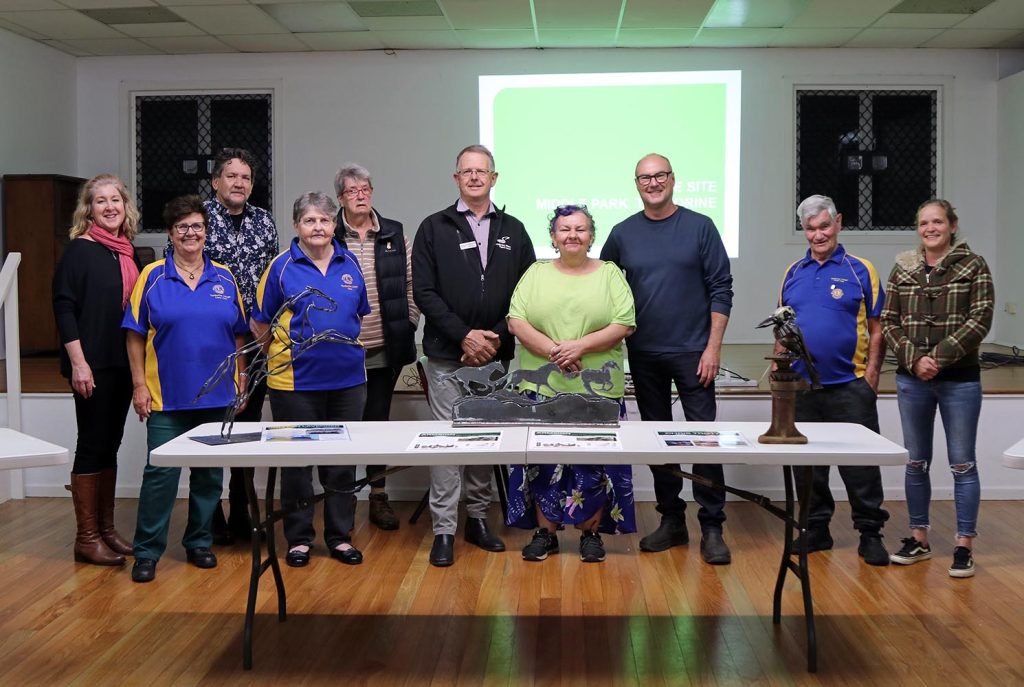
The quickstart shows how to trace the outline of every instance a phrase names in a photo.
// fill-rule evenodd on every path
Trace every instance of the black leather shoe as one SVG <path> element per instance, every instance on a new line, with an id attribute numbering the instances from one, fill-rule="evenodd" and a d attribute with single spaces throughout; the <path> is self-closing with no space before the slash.
<path id="1" fill-rule="evenodd" d="M 454 535 L 444 534 L 435 535 L 429 558 L 431 565 L 438 567 L 447 567 L 452 565 L 454 561 L 454 553 L 453 549 L 454 541 Z"/>
<path id="2" fill-rule="evenodd" d="M 150 582 L 155 578 L 157 562 L 156 560 L 141 558 L 136 558 L 131 571 L 131 578 L 133 582 L 140 583 Z"/>
<path id="3" fill-rule="evenodd" d="M 290 567 L 304 567 L 309 564 L 311 546 L 309 550 L 304 551 L 293 549 L 288 551 L 285 557 L 286 564 Z"/>
<path id="4" fill-rule="evenodd" d="M 861 533 L 858 549 L 858 554 L 867 564 L 875 566 L 887 566 L 890 562 L 889 555 L 882 541 L 882 535 L 879 533 L 870 532 L 866 533 Z"/>
<path id="5" fill-rule="evenodd" d="M 706 563 L 712 565 L 727 565 L 731 563 L 731 553 L 722 536 L 722 533 L 716 530 L 708 530 L 703 533 L 700 546 L 701 556 Z"/>
<path id="6" fill-rule="evenodd" d="M 347 565 L 360 565 L 363 561 L 363 555 L 359 550 L 354 547 L 344 550 L 340 550 L 336 548 L 331 548 L 330 553 L 331 557 Z"/>
<path id="7" fill-rule="evenodd" d="M 217 559 L 215 555 L 209 548 L 201 547 L 186 549 L 186 558 L 188 562 L 199 568 L 206 569 L 217 567 Z"/>
<path id="8" fill-rule="evenodd" d="M 473 544 L 489 552 L 502 552 L 506 550 L 505 544 L 500 538 L 489 531 L 486 519 L 480 518 L 467 517 L 464 528 L 464 540 L 468 543 Z"/>
<path id="9" fill-rule="evenodd" d="M 814 527 L 807 530 L 806 538 L 807 544 L 807 553 L 819 551 L 831 550 L 835 546 L 828 527 Z M 794 539 L 792 553 L 797 556 L 801 551 L 800 538 Z"/>
<path id="10" fill-rule="evenodd" d="M 683 517 L 674 513 L 662 515 L 661 521 L 657 529 L 641 539 L 639 543 L 640 550 L 646 552 L 660 552 L 675 546 L 686 545 L 689 541 L 687 526 Z"/>

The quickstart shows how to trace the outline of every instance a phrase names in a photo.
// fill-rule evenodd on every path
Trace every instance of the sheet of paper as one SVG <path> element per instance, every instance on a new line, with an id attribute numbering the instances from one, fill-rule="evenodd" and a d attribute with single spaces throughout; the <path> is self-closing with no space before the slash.
<path id="1" fill-rule="evenodd" d="M 422 432 L 417 434 L 406 450 L 411 451 L 422 452 L 443 451 L 457 451 L 474 452 L 492 450 L 499 448 L 502 436 L 502 430 L 495 431 L 435 432 Z"/>
<path id="2" fill-rule="evenodd" d="M 304 423 L 302 424 L 271 424 L 266 426 L 262 432 L 261 441 L 265 442 L 288 441 L 351 441 L 347 426 L 343 423 Z"/>
<path id="3" fill-rule="evenodd" d="M 749 446 L 749 443 L 741 433 L 733 431 L 680 431 L 660 430 L 656 432 L 663 446 L 670 448 L 704 447 L 719 448 Z"/>
<path id="4" fill-rule="evenodd" d="M 622 445 L 617 431 L 561 431 L 556 429 L 548 430 L 531 429 L 529 448 L 535 450 L 563 450 L 567 451 L 578 450 L 592 451 L 596 450 L 621 451 Z"/>

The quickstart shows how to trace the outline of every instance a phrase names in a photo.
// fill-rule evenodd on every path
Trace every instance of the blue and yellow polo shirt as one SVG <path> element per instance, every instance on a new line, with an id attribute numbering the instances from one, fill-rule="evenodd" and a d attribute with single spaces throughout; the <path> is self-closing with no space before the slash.
<path id="1" fill-rule="evenodd" d="M 334 253 L 325 276 L 301 250 L 296 237 L 288 248 L 272 261 L 259 282 L 252 316 L 255 321 L 269 323 L 286 300 L 299 294 L 308 286 L 318 289 L 335 301 L 335 306 L 312 294 L 305 295 L 280 315 L 278 333 L 273 336 L 268 353 L 268 388 L 285 391 L 322 391 L 349 388 L 366 382 L 364 351 L 362 346 L 326 341 L 307 347 L 303 343 L 313 335 L 332 330 L 354 339 L 359 336 L 362 317 L 371 312 L 361 268 L 354 255 L 333 241 Z"/>
<path id="2" fill-rule="evenodd" d="M 205 382 L 237 347 L 235 337 L 248 331 L 242 303 L 233 275 L 226 266 L 213 262 L 204 255 L 204 270 L 194 292 L 178 273 L 172 259 L 161 259 L 146 266 L 137 281 L 123 319 L 122 328 L 136 332 L 145 337 L 145 373 L 154 411 L 177 411 L 229 406 L 234 401 L 237 381 L 235 373 L 225 377 L 207 394 L 197 400 L 196 396 Z"/>
<path id="3" fill-rule="evenodd" d="M 786 271 L 780 291 L 779 304 L 792 306 L 823 385 L 849 382 L 864 376 L 868 352 L 868 318 L 879 318 L 884 302 L 884 293 L 874 266 L 867 260 L 848 254 L 840 243 L 830 258 L 822 265 L 812 258 L 809 248 L 804 259 L 794 262 Z M 807 373 L 802 362 L 796 362 L 793 367 L 807 378 Z"/>

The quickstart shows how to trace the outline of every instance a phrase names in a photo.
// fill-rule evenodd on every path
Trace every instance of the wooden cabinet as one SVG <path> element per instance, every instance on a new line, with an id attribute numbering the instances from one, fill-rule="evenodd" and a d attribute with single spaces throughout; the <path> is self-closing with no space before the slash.
<path id="1" fill-rule="evenodd" d="M 3 206 L 3 242 L 4 256 L 11 252 L 20 252 L 22 257 L 19 273 L 20 343 L 23 354 L 57 352 L 60 343 L 52 309 L 52 280 L 56 264 L 66 244 L 79 189 L 85 179 L 56 175 L 4 175 L 2 184 Z"/>

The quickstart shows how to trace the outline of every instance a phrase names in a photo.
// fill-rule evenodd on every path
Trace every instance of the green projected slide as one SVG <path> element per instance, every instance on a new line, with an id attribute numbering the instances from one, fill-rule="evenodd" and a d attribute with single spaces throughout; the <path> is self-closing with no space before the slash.
<path id="1" fill-rule="evenodd" d="M 740 71 L 483 76 L 479 77 L 481 142 L 494 152 L 499 178 L 493 193 L 494 202 L 525 223 L 540 257 L 553 257 L 547 226 L 554 207 L 570 203 L 587 205 L 597 224 L 596 254 L 614 224 L 643 209 L 633 179 L 635 163 L 650 151 L 665 155 L 671 160 L 676 182 L 673 199 L 679 204 L 712 217 L 732 258 L 738 255 L 738 205 L 740 114 Z"/>

